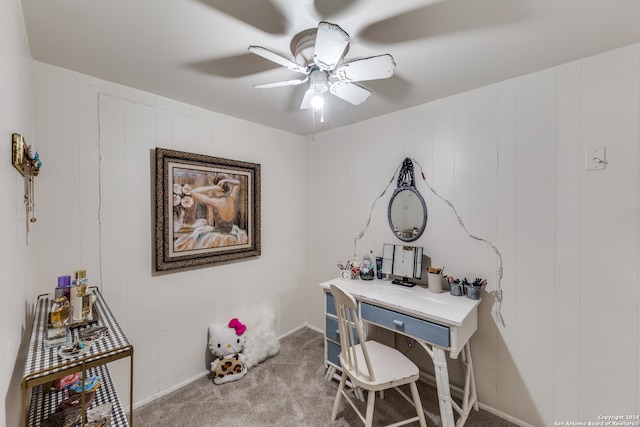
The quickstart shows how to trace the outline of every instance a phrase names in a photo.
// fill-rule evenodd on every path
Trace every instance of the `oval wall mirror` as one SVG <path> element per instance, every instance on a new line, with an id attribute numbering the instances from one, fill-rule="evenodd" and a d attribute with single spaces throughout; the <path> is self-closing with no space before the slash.
<path id="1" fill-rule="evenodd" d="M 397 186 L 389 202 L 388 211 L 388 219 L 390 227 L 395 236 L 401 240 L 408 242 L 417 240 L 423 233 L 426 227 L 427 221 L 427 209 L 425 201 L 419 192 L 415 187 L 415 181 L 412 161 L 407 157 L 403 162 L 398 178 Z"/>

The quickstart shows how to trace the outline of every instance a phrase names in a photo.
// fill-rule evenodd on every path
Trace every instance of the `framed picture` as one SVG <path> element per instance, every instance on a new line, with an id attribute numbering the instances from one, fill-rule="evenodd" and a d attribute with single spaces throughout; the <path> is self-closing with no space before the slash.
<path id="1" fill-rule="evenodd" d="M 13 132 L 12 137 L 12 163 L 15 168 L 24 176 L 25 170 L 26 143 L 21 135 Z"/>
<path id="2" fill-rule="evenodd" d="M 160 148 L 156 148 L 156 226 L 155 230 L 156 244 L 156 271 L 161 271 L 222 262 L 257 256 L 261 254 L 260 233 L 260 165 L 256 164 Z"/>

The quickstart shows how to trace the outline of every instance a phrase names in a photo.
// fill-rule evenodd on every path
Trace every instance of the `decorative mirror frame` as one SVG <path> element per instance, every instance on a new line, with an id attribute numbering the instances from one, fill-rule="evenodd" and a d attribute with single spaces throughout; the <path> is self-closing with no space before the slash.
<path id="1" fill-rule="evenodd" d="M 415 186 L 415 180 L 413 167 L 413 163 L 410 158 L 405 158 L 402 164 L 397 181 L 397 187 L 390 199 L 387 214 L 390 227 L 394 235 L 401 241 L 410 242 L 417 240 L 424 232 L 426 228 L 428 213 L 426 204 L 424 199 Z M 410 236 L 405 237 L 403 233 L 396 231 L 392 218 L 392 208 L 395 198 L 403 191 L 411 191 L 418 199 L 422 207 L 424 214 L 422 223 L 418 229 L 414 229 Z"/>

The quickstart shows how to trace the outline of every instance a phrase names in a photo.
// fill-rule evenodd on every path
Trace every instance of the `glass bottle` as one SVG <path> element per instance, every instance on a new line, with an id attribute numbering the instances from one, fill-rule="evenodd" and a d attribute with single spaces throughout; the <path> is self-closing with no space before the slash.
<path id="1" fill-rule="evenodd" d="M 59 293 L 63 293 L 66 298 L 70 301 L 70 289 L 71 277 L 68 275 L 64 276 L 59 276 L 58 279 L 58 285 L 56 291 L 56 295 L 57 297 Z"/>
<path id="2" fill-rule="evenodd" d="M 372 256 L 372 250 L 370 253 L 364 255 L 360 271 L 360 275 L 361 279 L 366 280 L 373 280 L 375 276 L 375 267 L 374 260 Z"/>
<path id="3" fill-rule="evenodd" d="M 53 303 L 51 308 L 50 317 L 51 323 L 53 327 L 60 327 L 64 326 L 68 324 L 69 316 L 69 312 L 70 306 L 68 301 L 65 296 L 62 295 L 57 297 Z"/>
<path id="4" fill-rule="evenodd" d="M 83 285 L 82 294 L 82 314 L 83 320 L 90 320 L 92 317 L 92 295 L 91 291 L 87 289 Z"/>
<path id="5" fill-rule="evenodd" d="M 70 300 L 71 304 L 72 318 L 74 322 L 83 321 L 82 304 L 82 296 L 80 293 L 80 291 L 84 292 L 88 283 L 88 279 L 86 277 L 86 270 L 76 270 L 74 273 L 74 278 L 71 283 L 70 292 Z"/>

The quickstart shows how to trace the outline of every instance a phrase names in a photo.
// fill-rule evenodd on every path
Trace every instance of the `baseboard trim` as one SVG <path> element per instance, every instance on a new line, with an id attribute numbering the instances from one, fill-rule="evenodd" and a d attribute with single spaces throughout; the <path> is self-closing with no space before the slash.
<path id="1" fill-rule="evenodd" d="M 134 410 L 168 394 L 189 384 L 197 380 L 210 374 L 210 371 L 204 371 L 199 374 L 183 381 L 178 384 L 176 384 L 169 388 L 160 392 L 147 397 L 135 402 L 133 406 Z M 307 323 L 305 323 L 279 336 L 280 340 L 304 328 L 308 328 L 324 335 L 324 331 Z M 124 411 L 128 413 L 129 411 L 129 405 L 125 407 L 123 406 Z"/>
<path id="2" fill-rule="evenodd" d="M 304 328 L 308 328 L 323 335 L 324 335 L 324 330 L 318 328 L 307 323 L 304 323 L 290 331 L 283 334 L 279 336 L 279 339 L 282 339 Z"/>
<path id="3" fill-rule="evenodd" d="M 535 427 L 535 426 L 518 419 L 497 409 L 478 401 L 479 408 L 490 413 L 508 421 L 522 427 Z M 420 380 L 434 387 L 437 387 L 435 377 L 432 375 L 427 373 L 421 372 L 420 375 Z M 463 395 L 463 389 L 452 384 L 450 386 L 451 394 L 457 398 L 461 399 Z"/>
<path id="4" fill-rule="evenodd" d="M 134 410 L 168 394 L 210 374 L 210 371 L 204 371 L 199 374 L 183 381 L 163 391 L 152 395 L 138 401 L 134 402 Z M 478 406 L 482 409 L 517 425 L 524 427 L 536 427 L 488 405 L 478 402 Z M 324 335 L 324 331 L 307 323 L 305 323 L 279 336 L 280 340 L 304 328 L 308 328 Z M 421 380 L 433 386 L 436 386 L 435 376 L 421 372 Z M 451 394 L 458 398 L 462 398 L 463 390 L 455 385 L 451 385 Z M 129 406 L 123 407 L 125 413 L 129 413 Z"/>
<path id="5" fill-rule="evenodd" d="M 144 405 L 164 396 L 193 382 L 197 380 L 210 374 L 210 371 L 203 371 L 201 373 L 174 385 L 171 387 L 158 393 L 152 395 L 138 401 L 134 402 L 134 410 Z M 122 408 L 128 413 L 129 411 L 128 406 Z"/>

